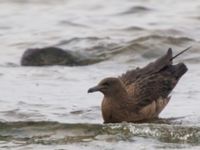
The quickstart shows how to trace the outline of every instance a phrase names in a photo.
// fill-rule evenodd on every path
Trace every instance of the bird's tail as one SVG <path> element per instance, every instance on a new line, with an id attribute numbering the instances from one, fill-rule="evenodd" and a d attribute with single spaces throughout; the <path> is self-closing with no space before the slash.
<path id="1" fill-rule="evenodd" d="M 185 64 L 184 63 L 180 63 L 176 65 L 173 65 L 173 69 L 174 71 L 173 75 L 177 80 L 181 78 L 183 74 L 187 72 L 188 69 L 187 68 Z"/>

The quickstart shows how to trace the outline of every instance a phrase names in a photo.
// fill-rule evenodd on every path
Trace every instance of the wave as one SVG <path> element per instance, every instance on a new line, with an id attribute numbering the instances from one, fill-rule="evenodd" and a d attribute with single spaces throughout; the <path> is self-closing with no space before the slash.
<path id="1" fill-rule="evenodd" d="M 199 46 L 199 42 L 187 37 L 181 36 L 174 37 L 155 34 L 149 34 L 151 35 L 141 36 L 136 38 L 130 41 L 115 41 L 109 37 L 101 37 L 103 38 L 97 37 L 77 37 L 66 40 L 62 40 L 52 46 L 62 48 L 72 54 L 83 65 L 87 65 L 109 60 L 113 58 L 117 61 L 132 62 L 130 61 L 139 62 L 145 59 L 150 59 L 159 57 L 163 55 L 167 50 L 170 46 L 173 50 L 174 54 L 178 53 L 181 50 L 187 48 L 185 47 L 196 45 L 196 51 L 193 46 L 192 49 L 187 55 L 183 55 L 180 59 L 193 63 L 198 63 L 200 56 L 198 50 L 197 50 Z M 129 29 L 129 28 L 123 29 L 134 30 L 142 30 L 142 28 L 133 27 Z M 18 66 L 17 64 L 13 64 L 8 62 L 5 66 Z"/>
<path id="2" fill-rule="evenodd" d="M 119 15 L 123 15 L 138 14 L 142 14 L 147 13 L 153 10 L 153 9 L 143 6 L 134 6 L 118 14 Z"/>
<path id="3" fill-rule="evenodd" d="M 192 126 L 175 125 L 150 123 L 148 124 L 134 124 L 130 123 L 112 124 L 87 124 L 89 123 L 82 124 L 76 123 L 78 124 L 67 124 L 55 122 L 0 122 L 0 137 L 1 141 L 14 141 L 12 140 L 24 142 L 30 144 L 61 144 L 72 143 L 94 141 L 92 140 L 99 141 L 105 141 L 111 138 L 114 138 L 111 140 L 124 141 L 128 141 L 135 137 L 151 138 L 166 143 L 185 143 L 195 145 L 199 145 L 200 139 L 200 127 Z"/>
<path id="4" fill-rule="evenodd" d="M 65 20 L 63 20 L 59 22 L 59 25 L 68 26 L 76 27 L 89 28 L 89 26 L 78 23 L 76 23 L 71 21 Z"/>
<path id="5" fill-rule="evenodd" d="M 200 57 L 198 49 L 199 49 L 199 43 L 193 39 L 186 37 L 176 37 L 168 36 L 156 35 L 152 34 L 145 36 L 139 37 L 135 39 L 128 42 L 119 48 L 111 49 L 113 50 L 109 51 L 110 54 L 110 58 L 115 56 L 118 60 L 118 57 L 122 59 L 126 62 L 134 61 L 138 62 L 148 59 L 154 59 L 161 56 L 166 52 L 168 48 L 172 48 L 173 50 L 174 55 L 176 54 L 187 47 L 192 46 L 192 48 L 186 54 L 181 56 L 181 60 L 187 61 L 193 63 L 199 62 L 199 57 Z M 195 57 L 192 56 L 196 55 L 195 56 Z M 125 56 L 127 57 L 122 57 Z"/>

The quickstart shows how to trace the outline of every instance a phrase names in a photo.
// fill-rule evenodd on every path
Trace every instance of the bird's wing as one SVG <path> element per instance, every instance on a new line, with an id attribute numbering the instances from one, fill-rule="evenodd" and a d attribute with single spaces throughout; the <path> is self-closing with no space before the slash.
<path id="1" fill-rule="evenodd" d="M 134 105 L 130 106 L 130 108 L 132 108 L 137 111 L 150 104 L 154 101 L 156 101 L 159 99 L 167 99 L 170 93 L 176 85 L 179 80 L 182 76 L 187 70 L 186 64 L 180 63 L 176 65 L 168 65 L 158 72 L 146 75 L 147 76 L 141 76 L 132 84 L 128 86 L 127 91 L 129 95 L 131 103 Z"/>
<path id="2" fill-rule="evenodd" d="M 126 115 L 127 122 L 141 122 L 139 123 L 145 122 L 150 119 L 154 118 L 158 118 L 158 116 L 160 113 L 165 107 L 168 103 L 170 99 L 170 97 L 166 97 L 168 98 L 161 98 L 146 106 L 141 108 L 139 112 L 135 112 L 135 111 L 129 109 L 127 113 L 129 115 Z"/>
<path id="3" fill-rule="evenodd" d="M 175 86 L 178 80 L 170 74 L 166 76 L 166 75 L 167 74 L 163 73 L 156 74 L 158 73 L 141 78 L 137 79 L 134 84 L 134 92 L 129 92 L 129 94 L 131 98 L 135 105 L 133 106 L 133 110 L 138 111 L 150 104 L 154 101 L 156 101 L 161 98 L 166 99 Z"/>
<path id="4" fill-rule="evenodd" d="M 155 72 L 158 72 L 166 66 L 171 65 L 172 63 L 172 59 L 171 61 L 172 55 L 172 50 L 173 49 L 169 48 L 166 54 L 163 56 L 159 58 L 153 62 L 149 64 L 143 68 L 137 68 L 134 70 L 127 71 L 125 74 L 123 74 L 119 77 L 121 80 L 125 85 L 126 86 L 133 83 L 139 78 L 140 78 L 149 74 L 151 74 Z"/>

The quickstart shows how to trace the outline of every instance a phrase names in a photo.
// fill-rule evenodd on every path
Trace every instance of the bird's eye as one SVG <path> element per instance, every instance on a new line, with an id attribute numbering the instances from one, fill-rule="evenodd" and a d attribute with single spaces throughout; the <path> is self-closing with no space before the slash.
<path id="1" fill-rule="evenodd" d="M 106 82 L 102 84 L 105 86 L 109 86 L 109 84 L 110 83 Z"/>

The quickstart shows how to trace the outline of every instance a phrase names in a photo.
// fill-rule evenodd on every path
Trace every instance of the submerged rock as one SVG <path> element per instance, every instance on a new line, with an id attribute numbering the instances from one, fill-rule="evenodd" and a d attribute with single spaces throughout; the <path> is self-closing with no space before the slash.
<path id="1" fill-rule="evenodd" d="M 46 47 L 44 48 L 39 48 L 27 49 L 24 53 L 21 59 L 21 65 L 24 66 L 36 66 L 55 65 L 59 65 L 76 66 L 87 65 L 99 62 L 101 60 L 97 58 L 88 57 L 81 55 L 81 54 L 61 49 L 62 48 L 52 47 Z"/>

